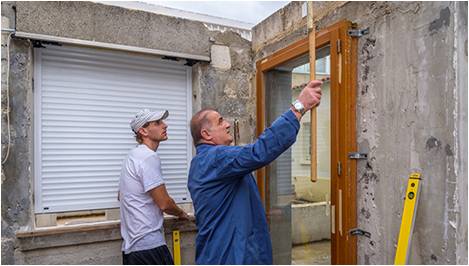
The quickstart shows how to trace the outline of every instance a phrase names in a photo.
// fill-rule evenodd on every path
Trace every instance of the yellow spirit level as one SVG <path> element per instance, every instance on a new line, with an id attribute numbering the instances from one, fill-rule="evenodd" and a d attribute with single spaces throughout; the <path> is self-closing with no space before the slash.
<path id="1" fill-rule="evenodd" d="M 420 179 L 421 173 L 412 173 L 409 177 L 406 194 L 404 202 L 404 207 L 402 215 L 402 220 L 399 235 L 397 247 L 394 264 L 397 265 L 403 265 L 408 263 L 409 256 L 411 244 L 412 236 L 419 195 L 419 186 L 421 178 Z"/>
<path id="2" fill-rule="evenodd" d="M 174 230 L 176 231 L 173 231 L 173 249 L 174 265 L 181 265 L 181 261 L 180 246 L 180 233 L 178 230 Z"/>

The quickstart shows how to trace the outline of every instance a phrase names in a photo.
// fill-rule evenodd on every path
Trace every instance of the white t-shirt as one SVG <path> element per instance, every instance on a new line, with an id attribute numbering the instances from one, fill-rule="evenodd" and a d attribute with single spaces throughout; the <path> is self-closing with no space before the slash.
<path id="1" fill-rule="evenodd" d="M 142 143 L 129 152 L 128 156 L 124 159 L 121 172 L 119 187 L 120 193 L 120 204 L 121 234 L 123 239 L 122 250 L 126 254 L 135 251 L 145 250 L 155 248 L 166 244 L 164 237 L 163 226 L 163 213 L 154 202 L 149 192 L 152 189 L 164 184 L 161 168 L 160 159 L 158 153 L 152 150 Z"/>

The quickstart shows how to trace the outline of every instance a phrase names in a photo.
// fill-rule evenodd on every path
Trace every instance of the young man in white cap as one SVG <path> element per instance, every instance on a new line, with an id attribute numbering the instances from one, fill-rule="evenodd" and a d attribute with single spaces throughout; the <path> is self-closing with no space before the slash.
<path id="1" fill-rule="evenodd" d="M 139 145 L 131 150 L 123 162 L 120 179 L 119 190 L 121 225 L 121 233 L 123 240 L 122 250 L 123 254 L 123 264 L 127 265 L 132 264 L 174 264 L 171 254 L 166 245 L 163 228 L 163 212 L 184 219 L 188 219 L 188 215 L 176 205 L 174 201 L 168 194 L 164 182 L 160 160 L 157 150 L 160 142 L 167 140 L 167 126 L 164 121 L 169 115 L 168 111 L 153 111 L 145 109 L 136 114 L 130 123 L 131 128 Z"/>

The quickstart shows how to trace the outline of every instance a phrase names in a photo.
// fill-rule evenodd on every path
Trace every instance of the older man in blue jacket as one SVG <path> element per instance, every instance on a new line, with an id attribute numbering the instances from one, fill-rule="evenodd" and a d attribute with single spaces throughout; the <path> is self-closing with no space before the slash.
<path id="1" fill-rule="evenodd" d="M 300 126 L 299 121 L 305 112 L 319 104 L 321 96 L 320 86 L 323 82 L 314 80 L 310 82 L 302 91 L 292 107 L 273 122 L 270 128 L 266 129 L 254 143 L 244 146 L 229 146 L 232 140 L 229 130 L 230 124 L 216 111 L 212 109 L 204 109 L 195 114 L 191 120 L 191 132 L 197 152 L 191 163 L 188 186 L 194 204 L 198 234 L 196 240 L 196 264 L 272 264 L 272 248 L 265 213 L 254 178 L 251 172 L 268 164 L 278 157 L 294 143 Z"/>

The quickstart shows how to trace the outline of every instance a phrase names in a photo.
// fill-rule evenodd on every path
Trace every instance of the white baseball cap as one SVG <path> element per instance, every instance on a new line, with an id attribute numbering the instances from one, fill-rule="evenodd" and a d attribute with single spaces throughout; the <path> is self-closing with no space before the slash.
<path id="1" fill-rule="evenodd" d="M 135 115 L 135 116 L 130 122 L 130 126 L 132 130 L 136 133 L 145 123 L 153 121 L 162 120 L 166 119 L 170 113 L 166 110 L 159 111 L 155 111 L 148 109 L 144 109 L 140 111 Z"/>

